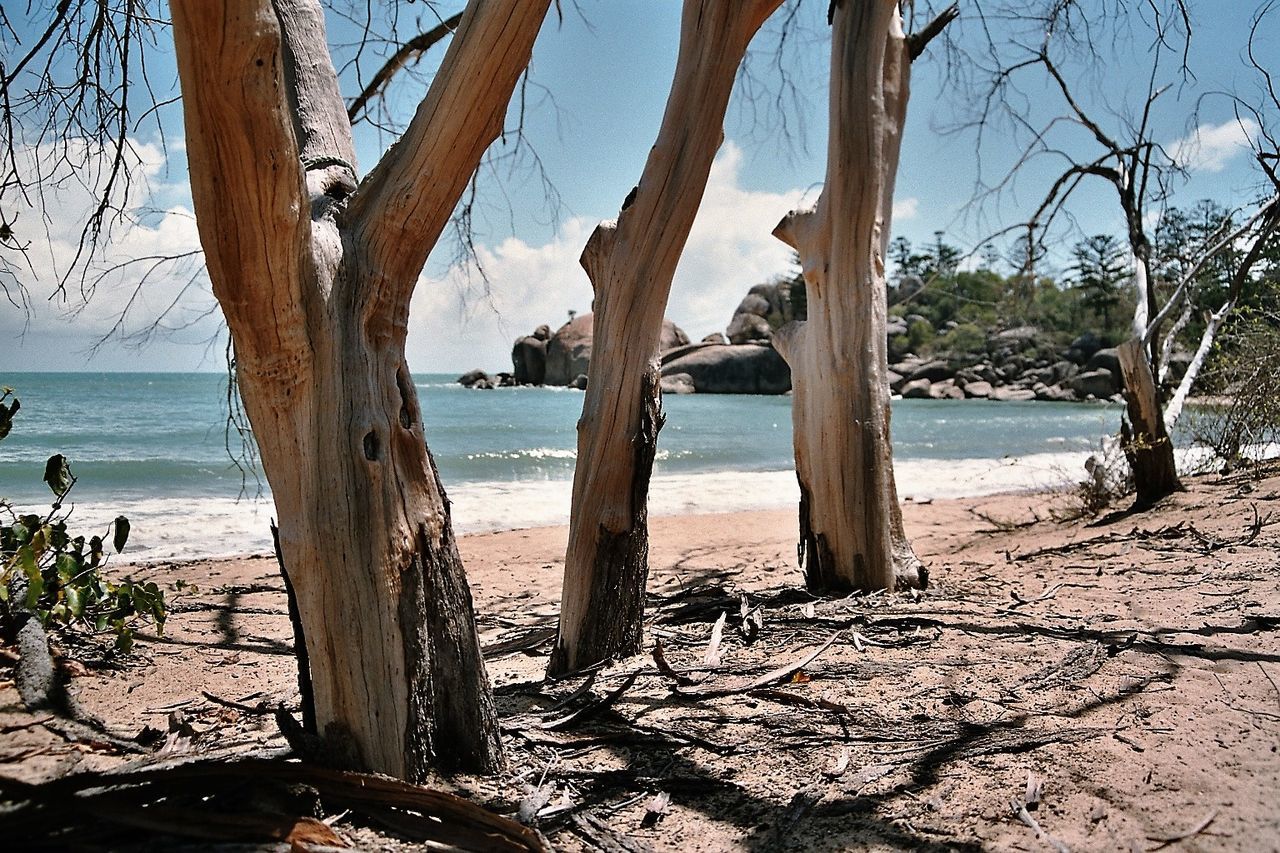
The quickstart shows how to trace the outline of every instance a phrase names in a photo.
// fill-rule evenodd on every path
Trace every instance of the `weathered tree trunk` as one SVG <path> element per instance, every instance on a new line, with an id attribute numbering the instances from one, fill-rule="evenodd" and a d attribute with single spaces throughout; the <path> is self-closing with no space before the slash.
<path id="1" fill-rule="evenodd" d="M 503 764 L 496 717 L 475 630 L 471 599 L 454 542 L 445 493 L 425 443 L 421 412 L 404 354 L 409 300 L 417 276 L 486 147 L 500 132 L 510 94 L 528 58 L 549 0 L 472 0 L 430 91 L 398 145 L 358 184 L 348 120 L 326 48 L 322 9 L 316 0 L 174 0 L 173 17 L 197 221 L 212 283 L 233 337 L 238 381 L 277 507 L 281 550 L 297 600 L 308 649 L 317 725 L 335 762 L 417 781 L 433 766 L 491 772 Z"/>
<path id="2" fill-rule="evenodd" d="M 1148 354 L 1141 340 L 1133 338 L 1120 345 L 1118 353 L 1122 373 L 1128 422 L 1122 426 L 1122 443 L 1133 472 L 1136 492 L 1135 505 L 1142 509 L 1183 488 L 1177 476 L 1173 447 L 1164 420 Z"/>
<path id="3" fill-rule="evenodd" d="M 889 234 L 893 194 L 909 91 L 910 60 L 917 52 L 904 36 L 895 0 L 846 1 L 834 6 L 828 161 L 825 185 L 815 209 L 790 213 L 773 233 L 798 251 L 806 285 L 808 319 L 781 328 L 773 341 L 792 369 L 794 449 L 801 494 L 799 555 L 809 588 L 818 591 L 874 590 L 925 586 L 928 575 L 905 536 L 893 471 L 886 344 L 887 311 L 884 260 Z"/>
<path id="4" fill-rule="evenodd" d="M 593 346 L 583 413 L 578 426 L 578 447 L 559 631 L 548 669 L 559 674 L 640 650 L 644 591 L 648 569 L 647 496 L 658 431 L 662 423 L 655 359 L 672 278 L 704 191 L 714 156 L 722 140 L 722 122 L 736 73 L 750 39 L 782 0 L 685 0 L 676 72 L 658 136 L 637 186 L 624 204 L 617 221 L 600 224 L 590 239 L 581 259 L 595 290 Z"/>

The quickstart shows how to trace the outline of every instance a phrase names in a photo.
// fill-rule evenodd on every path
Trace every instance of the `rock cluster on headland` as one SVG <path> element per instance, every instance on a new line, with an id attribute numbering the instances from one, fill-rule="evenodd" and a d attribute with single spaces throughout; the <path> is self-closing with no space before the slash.
<path id="1" fill-rule="evenodd" d="M 892 392 L 906 398 L 1071 401 L 1117 399 L 1122 384 L 1117 353 L 1088 331 L 1063 348 L 1056 346 L 1035 327 L 1023 326 L 964 337 L 961 345 L 944 351 L 935 344 L 927 355 L 909 352 L 912 326 L 924 318 L 890 316 L 886 335 L 890 360 L 888 379 Z M 725 334 L 715 333 L 694 344 L 671 320 L 664 320 L 659 356 L 663 393 L 782 394 L 791 390 L 790 369 L 771 344 L 775 330 L 806 315 L 803 287 L 795 282 L 783 281 L 753 286 L 735 311 Z M 490 388 L 511 385 L 549 385 L 585 388 L 592 349 L 592 315 L 588 313 L 574 317 L 553 334 L 546 324 L 515 341 L 512 352 L 513 371 L 492 376 L 473 370 L 457 381 L 470 388 Z M 1170 380 L 1178 381 L 1187 359 L 1175 357 L 1170 364 Z"/>

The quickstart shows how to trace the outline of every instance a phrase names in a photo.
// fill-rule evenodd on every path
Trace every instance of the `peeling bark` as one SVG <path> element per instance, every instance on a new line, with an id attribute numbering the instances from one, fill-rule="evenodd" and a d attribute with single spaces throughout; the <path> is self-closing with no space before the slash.
<path id="1" fill-rule="evenodd" d="M 924 47 L 907 41 L 894 0 L 834 5 L 827 181 L 815 209 L 789 213 L 773 233 L 799 253 L 806 285 L 808 320 L 787 325 L 775 335 L 775 346 L 791 366 L 793 385 L 793 429 L 797 475 L 801 487 L 799 556 L 808 587 L 816 592 L 924 587 L 929 576 L 905 536 L 893 473 L 886 344 L 887 311 L 884 268 L 898 160 L 909 92 L 910 57 Z"/>
<path id="2" fill-rule="evenodd" d="M 560 623 L 549 671 L 558 674 L 639 650 L 644 589 L 648 573 L 647 492 L 657 431 L 655 364 L 663 317 L 675 269 L 706 186 L 712 162 L 723 137 L 722 122 L 737 71 L 750 39 L 782 0 L 684 0 L 677 67 L 660 129 L 638 184 L 624 202 L 617 221 L 600 224 L 588 242 L 581 260 L 594 288 L 594 342 L 578 442 Z"/>

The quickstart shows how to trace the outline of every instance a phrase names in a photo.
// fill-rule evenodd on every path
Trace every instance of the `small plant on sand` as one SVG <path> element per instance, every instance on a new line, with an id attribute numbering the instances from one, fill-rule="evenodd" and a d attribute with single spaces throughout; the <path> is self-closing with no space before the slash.
<path id="1" fill-rule="evenodd" d="M 103 536 L 72 535 L 67 528 L 68 512 L 62 508 L 76 480 L 64 455 L 55 454 L 46 461 L 44 479 L 55 497 L 48 514 L 16 514 L 10 502 L 0 497 L 0 619 L 6 634 L 11 634 L 25 617 L 35 617 L 45 629 L 79 629 L 95 633 L 113 632 L 117 649 L 125 653 L 132 647 L 134 626 L 151 620 L 162 630 L 166 615 L 163 591 L 153 582 L 111 582 L 101 573 L 107 559 Z M 0 440 L 7 436 L 20 405 L 11 388 L 0 388 Z M 124 549 L 131 531 L 128 519 L 120 515 L 110 526 L 111 546 L 117 554 Z"/>
<path id="2" fill-rule="evenodd" d="M 1133 476 L 1122 441 L 1110 436 L 1102 439 L 1098 450 L 1085 461 L 1084 466 L 1087 476 L 1070 487 L 1061 506 L 1053 512 L 1054 518 L 1060 521 L 1069 521 L 1089 517 L 1094 517 L 1134 492 Z"/>

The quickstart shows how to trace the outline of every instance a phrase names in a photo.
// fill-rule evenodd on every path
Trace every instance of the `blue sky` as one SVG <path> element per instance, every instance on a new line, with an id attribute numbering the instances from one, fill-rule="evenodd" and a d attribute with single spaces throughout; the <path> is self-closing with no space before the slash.
<path id="1" fill-rule="evenodd" d="M 582 0 L 585 21 L 568 7 L 562 25 L 551 15 L 534 51 L 526 134 L 562 200 L 553 210 L 544 203 L 542 185 L 528 168 L 484 178 L 477 250 L 489 280 L 449 267 L 453 247 L 445 245 L 433 255 L 414 298 L 409 347 L 410 366 L 417 372 L 458 372 L 473 367 L 507 369 L 511 340 L 541 323 L 560 324 L 569 310 L 588 311 L 592 294 L 576 260 L 595 222 L 612 217 L 639 175 L 660 120 L 676 56 L 680 8 L 674 0 L 644 3 Z M 826 4 L 809 0 L 802 5 L 789 48 L 782 56 L 798 97 L 779 113 L 775 105 L 777 20 L 766 25 L 750 60 L 756 99 L 740 86 L 725 122 L 726 139 L 674 286 L 668 314 L 695 339 L 723 329 L 747 287 L 786 270 L 788 251 L 768 234 L 788 209 L 818 197 L 826 156 Z M 174 316 L 192 323 L 138 348 L 111 340 L 89 353 L 125 304 L 129 280 L 103 284 L 88 309 L 45 301 L 67 256 L 66 237 L 83 216 L 84 196 L 73 189 L 49 200 L 50 238 L 33 250 L 35 314 L 26 324 L 11 308 L 0 309 L 0 338 L 13 339 L 0 366 L 13 370 L 173 370 L 220 369 L 217 315 L 203 316 L 212 301 L 198 276 Z M 979 162 L 972 134 L 942 134 L 966 103 L 943 83 L 940 52 L 931 50 L 913 68 L 913 92 L 897 185 L 894 232 L 920 243 L 942 228 L 963 249 L 999 225 L 1018 220 L 1045 189 L 1049 162 L 1023 173 L 1012 192 L 976 211 L 970 208 Z M 1246 88 L 1253 83 L 1240 57 L 1253 3 L 1198 3 L 1191 63 L 1196 75 L 1163 98 L 1156 137 L 1171 146 L 1190 137 L 1200 145 L 1184 148 L 1192 172 L 1174 200 L 1187 205 L 1204 196 L 1239 204 L 1254 190 L 1240 128 L 1226 100 L 1202 93 Z M 163 250 L 195 248 L 179 112 L 165 112 L 166 148 L 144 130 L 138 141 L 150 192 L 140 202 L 169 212 L 118 238 L 109 253 L 117 260 Z M 1072 70 L 1097 93 L 1090 107 L 1123 113 L 1125 99 L 1145 85 L 1145 61 L 1121 38 L 1116 55 Z M 1100 187 L 1083 193 L 1074 209 L 1082 232 L 1116 231 L 1120 218 L 1110 191 Z M 126 330 L 140 329 L 188 282 L 189 272 L 150 281 L 126 321 Z M 991 134 L 982 156 L 990 177 L 998 175 L 1017 153 L 1006 133 Z M 1034 83 L 1026 88 L 1028 112 L 1034 120 L 1057 108 L 1052 91 Z M 363 171 L 372 167 L 386 139 L 362 130 L 357 143 Z M 423 90 L 410 80 L 394 90 L 392 108 L 407 117 Z M 966 12 L 952 33 L 962 44 L 976 36 L 975 18 Z M 1278 55 L 1276 25 L 1263 31 L 1260 56 Z M 172 59 L 161 53 L 152 64 L 157 80 L 172 80 Z M 334 40 L 349 40 L 351 33 L 333 23 Z M 1191 107 L 1199 102 L 1198 127 L 1187 124 Z M 422 62 L 426 70 L 443 55 L 439 47 Z M 406 7 L 431 23 L 423 3 Z M 345 94 L 356 90 L 349 74 Z"/>

